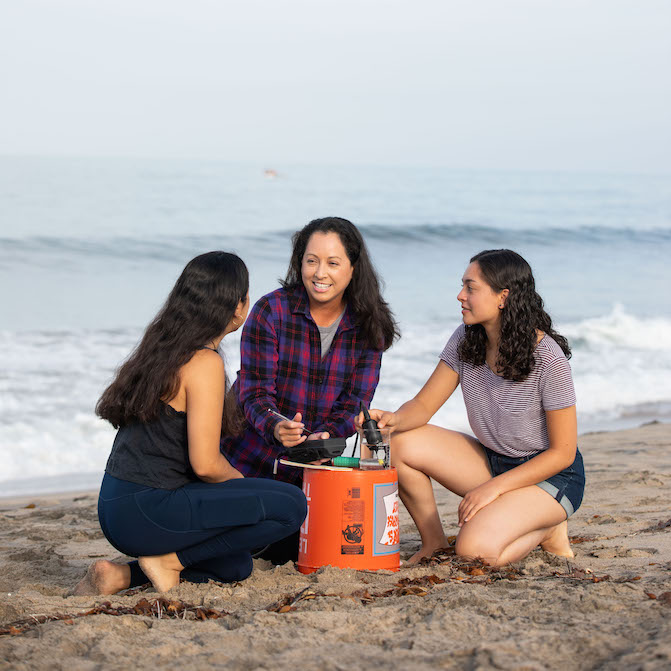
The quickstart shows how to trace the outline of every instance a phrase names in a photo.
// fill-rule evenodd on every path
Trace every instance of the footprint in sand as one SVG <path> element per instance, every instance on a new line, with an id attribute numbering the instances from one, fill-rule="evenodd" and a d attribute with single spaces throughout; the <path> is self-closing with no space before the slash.
<path id="1" fill-rule="evenodd" d="M 657 496 L 655 497 L 644 497 L 637 500 L 637 505 L 650 505 L 658 503 L 663 500 L 666 501 L 666 497 Z"/>
<path id="2" fill-rule="evenodd" d="M 608 514 L 603 514 L 599 515 L 594 515 L 586 520 L 586 523 L 591 525 L 595 524 L 599 525 L 616 523 L 616 518 Z"/>
<path id="3" fill-rule="evenodd" d="M 664 481 L 657 476 L 659 475 L 647 470 L 642 471 L 630 471 L 622 475 L 621 480 L 652 487 L 664 487 L 665 485 Z"/>
<path id="4" fill-rule="evenodd" d="M 619 523 L 625 523 L 634 521 L 637 518 L 626 515 L 613 516 L 609 514 L 606 513 L 602 514 L 596 514 L 584 521 L 588 524 L 592 525 L 594 524 L 599 525 L 603 525 Z"/>
<path id="5" fill-rule="evenodd" d="M 604 547 L 593 550 L 589 553 L 592 556 L 602 559 L 608 559 L 624 557 L 649 557 L 653 555 L 658 554 L 658 550 L 654 548 L 628 548 L 620 546 L 616 546 L 614 547 Z"/>

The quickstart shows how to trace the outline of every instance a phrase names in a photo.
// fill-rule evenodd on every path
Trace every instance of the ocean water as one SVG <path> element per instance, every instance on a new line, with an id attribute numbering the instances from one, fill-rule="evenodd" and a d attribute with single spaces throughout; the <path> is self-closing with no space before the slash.
<path id="1" fill-rule="evenodd" d="M 482 249 L 508 247 L 520 252 L 532 265 L 540 291 L 559 331 L 569 338 L 574 354 L 571 362 L 577 394 L 580 431 L 608 430 L 671 417 L 671 179 L 666 175 L 469 172 L 413 167 L 281 166 L 236 165 L 217 162 L 0 157 L 0 495 L 29 494 L 97 486 L 115 433 L 92 412 L 97 398 L 161 304 L 186 262 L 196 254 L 218 248 L 238 252 L 250 267 L 252 300 L 275 288 L 287 269 L 291 234 L 315 216 L 345 215 L 361 227 L 385 287 L 385 295 L 401 324 L 402 339 L 385 356 L 374 406 L 392 409 L 415 394 L 432 371 L 445 342 L 461 319 L 456 297 L 468 258 Z M 434 417 L 436 423 L 461 430 L 469 429 L 459 391 Z M 222 346 L 231 372 L 237 370 L 239 337 L 234 333 Z M 275 179 L 263 174 L 266 166 L 278 170 Z"/>

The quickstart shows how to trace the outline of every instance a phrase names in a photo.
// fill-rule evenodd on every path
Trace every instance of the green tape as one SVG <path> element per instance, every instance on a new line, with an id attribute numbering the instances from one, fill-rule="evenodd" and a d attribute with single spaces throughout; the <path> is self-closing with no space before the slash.
<path id="1" fill-rule="evenodd" d="M 343 457 L 339 456 L 332 459 L 333 466 L 358 468 L 359 464 L 359 458 L 351 457 Z"/>

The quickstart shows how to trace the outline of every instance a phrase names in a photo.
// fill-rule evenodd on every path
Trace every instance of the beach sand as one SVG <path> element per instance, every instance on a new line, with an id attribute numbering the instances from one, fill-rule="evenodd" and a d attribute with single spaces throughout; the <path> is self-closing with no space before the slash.
<path id="1" fill-rule="evenodd" d="M 250 578 L 236 585 L 182 583 L 164 597 L 194 607 L 183 611 L 181 604 L 171 604 L 179 619 L 162 605 L 160 618 L 146 613 L 159 596 L 150 589 L 106 597 L 66 597 L 94 559 L 118 557 L 102 536 L 97 523 L 95 493 L 0 501 L 0 629 L 14 632 L 0 635 L 0 669 L 67 669 L 73 671 L 114 668 L 355 669 L 367 667 L 421 669 L 671 669 L 671 425 L 654 423 L 636 429 L 583 435 L 580 440 L 588 477 L 584 504 L 569 522 L 569 534 L 577 539 L 575 560 L 567 561 L 537 550 L 513 567 L 493 572 L 444 554 L 435 564 L 379 573 L 325 568 L 309 576 L 299 574 L 291 564 L 276 568 L 259 559 Z M 457 497 L 437 487 L 437 498 L 446 533 L 456 534 Z M 144 614 L 98 614 L 43 622 L 43 616 L 80 614 L 109 600 L 111 613 L 134 606 L 145 598 Z M 402 557 L 409 557 L 418 547 L 418 533 L 404 509 L 401 518 Z M 197 606 L 201 617 L 224 612 L 217 619 L 198 619 Z"/>

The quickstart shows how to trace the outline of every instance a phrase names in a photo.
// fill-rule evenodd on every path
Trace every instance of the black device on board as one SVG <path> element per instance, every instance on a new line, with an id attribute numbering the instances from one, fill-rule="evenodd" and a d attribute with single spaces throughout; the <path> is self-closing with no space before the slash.
<path id="1" fill-rule="evenodd" d="M 299 445 L 287 449 L 282 456 L 288 460 L 300 463 L 307 463 L 324 459 L 331 459 L 341 455 L 345 449 L 346 445 L 346 438 L 329 438 L 325 439 L 306 440 Z"/>

